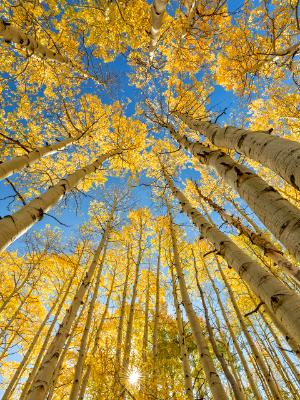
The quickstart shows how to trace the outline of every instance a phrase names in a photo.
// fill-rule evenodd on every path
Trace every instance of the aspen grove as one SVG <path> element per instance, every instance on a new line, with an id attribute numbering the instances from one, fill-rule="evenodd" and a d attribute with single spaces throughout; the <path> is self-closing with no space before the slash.
<path id="1" fill-rule="evenodd" d="M 2 0 L 0 6 L 0 275 L 0 397 L 4 400 L 98 400 L 102 399 L 143 400 L 300 400 L 300 16 L 300 0 L 84 0 Z"/>

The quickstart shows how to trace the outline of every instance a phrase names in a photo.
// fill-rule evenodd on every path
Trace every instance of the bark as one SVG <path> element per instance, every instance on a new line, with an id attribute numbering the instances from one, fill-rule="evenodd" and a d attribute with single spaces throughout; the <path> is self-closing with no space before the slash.
<path id="1" fill-rule="evenodd" d="M 272 326 L 267 320 L 265 317 L 263 312 L 260 313 L 260 314 L 263 320 L 275 341 L 277 348 L 280 349 L 281 356 L 285 361 L 289 367 L 298 383 L 300 383 L 300 373 L 295 366 L 295 365 L 292 361 L 288 356 L 285 351 L 282 350 L 283 346 Z"/>
<path id="2" fill-rule="evenodd" d="M 43 45 L 31 36 L 26 34 L 22 30 L 8 22 L 6 22 L 2 19 L 0 19 L 0 37 L 3 37 L 4 40 L 9 43 L 12 42 L 18 44 L 28 52 L 28 54 L 33 54 L 40 58 L 49 60 L 53 60 L 62 63 L 68 63 L 68 59 L 62 55 L 56 50 L 52 50 Z"/>
<path id="3" fill-rule="evenodd" d="M 254 160 L 271 169 L 295 188 L 299 190 L 300 186 L 300 144 L 296 142 L 280 137 L 271 135 L 271 130 L 263 131 L 252 131 L 241 128 L 229 126 L 221 128 L 216 124 L 204 121 L 200 121 L 188 116 L 177 112 L 176 114 L 191 128 L 206 136 L 214 146 L 230 149 L 233 149 L 249 158 Z"/>
<path id="4" fill-rule="evenodd" d="M 217 254 L 220 254 L 227 262 L 239 275 L 243 281 L 245 281 L 260 300 L 265 303 L 274 315 L 280 320 L 297 343 L 300 344 L 300 298 L 295 292 L 289 289 L 268 271 L 246 254 L 232 241 L 223 233 L 210 223 L 199 213 L 197 209 L 193 208 L 184 194 L 177 189 L 168 175 L 163 168 L 163 171 L 166 180 L 174 196 L 179 202 L 183 211 L 189 216 L 201 233 L 202 237 L 206 238 L 214 247 Z"/>
<path id="5" fill-rule="evenodd" d="M 94 80 L 98 84 L 105 86 L 107 85 L 108 78 L 98 78 L 95 74 L 95 76 L 88 71 L 85 71 L 74 59 L 70 59 L 62 55 L 59 51 L 50 49 L 40 43 L 40 42 L 24 32 L 21 29 L 14 25 L 1 19 L 0 20 L 0 36 L 8 43 L 15 43 L 26 50 L 27 57 L 34 55 L 36 57 L 50 61 L 55 61 L 59 63 L 66 64 L 72 67 L 75 71 L 79 73 L 85 78 Z"/>
<path id="6" fill-rule="evenodd" d="M 149 49 L 150 61 L 153 61 L 154 51 L 158 41 L 161 27 L 162 26 L 163 18 L 168 0 L 154 0 L 151 9 L 151 22 L 150 43 Z"/>
<path id="7" fill-rule="evenodd" d="M 228 292 L 230 300 L 232 304 L 243 332 L 251 349 L 251 351 L 258 365 L 258 366 L 266 381 L 274 399 L 282 400 L 281 394 L 279 391 L 275 381 L 271 373 L 269 366 L 265 362 L 260 352 L 256 346 L 249 332 L 244 320 L 237 303 L 233 292 L 223 271 L 216 257 L 218 268 Z"/>
<path id="8" fill-rule="evenodd" d="M 147 358 L 148 338 L 148 334 L 149 328 L 148 330 L 149 320 L 149 311 L 150 291 L 150 282 L 149 278 L 150 268 L 148 269 L 147 278 L 147 283 L 145 299 L 145 304 L 144 323 L 143 341 L 142 350 L 142 360 L 145 364 L 147 362 Z"/>
<path id="9" fill-rule="evenodd" d="M 181 292 L 182 303 L 185 309 L 197 347 L 202 365 L 205 373 L 205 375 L 213 397 L 216 400 L 228 399 L 228 398 L 222 384 L 219 376 L 216 370 L 211 356 L 209 350 L 208 343 L 202 332 L 198 317 L 195 312 L 189 296 L 182 269 L 179 256 L 176 236 L 174 228 L 174 224 L 170 209 L 167 202 L 168 209 L 170 233 L 171 235 L 174 263 L 179 283 L 180 292 Z"/>
<path id="10" fill-rule="evenodd" d="M 126 375 L 128 368 L 130 359 L 130 355 L 132 342 L 132 336 L 133 324 L 135 309 L 135 305 L 137 294 L 137 289 L 139 278 L 139 273 L 140 265 L 142 258 L 142 250 L 140 245 L 139 247 L 139 252 L 138 259 L 136 263 L 135 274 L 135 278 L 133 286 L 132 296 L 131 301 L 129 315 L 127 323 L 127 327 L 125 340 L 125 344 L 123 360 L 122 365 L 124 374 Z"/>
<path id="11" fill-rule="evenodd" d="M 246 392 L 245 387 L 245 385 L 243 385 L 243 379 L 241 378 L 241 374 L 239 369 L 239 365 L 236 362 L 236 360 L 230 348 L 230 343 L 224 334 L 228 332 L 222 328 L 221 325 L 220 321 L 214 309 L 214 307 L 209 297 L 207 299 L 210 311 L 213 316 L 216 323 L 216 327 L 220 336 L 222 345 L 225 349 L 225 353 L 229 364 L 231 372 L 243 392 Z M 220 342 L 220 340 L 216 338 L 217 341 Z"/>
<path id="12" fill-rule="evenodd" d="M 238 203 L 231 198 L 225 195 L 223 195 L 225 199 L 226 200 L 235 208 L 245 221 L 247 221 L 249 225 L 253 228 L 256 233 L 259 233 L 261 230 L 258 226 L 238 204 Z"/>
<path id="13" fill-rule="evenodd" d="M 234 226 L 238 231 L 250 240 L 250 242 L 258 247 L 263 251 L 264 255 L 268 257 L 277 265 L 293 278 L 300 282 L 300 269 L 288 260 L 279 249 L 274 246 L 262 233 L 263 232 L 257 233 L 250 228 L 244 225 L 239 218 L 229 214 L 220 206 L 208 197 L 204 196 L 201 192 L 197 184 L 195 182 L 195 187 L 200 198 L 204 200 L 216 211 L 217 211 L 223 220 L 230 225 Z"/>
<path id="14" fill-rule="evenodd" d="M 79 169 L 65 178 L 60 180 L 57 184 L 51 187 L 43 194 L 39 197 L 33 200 L 13 214 L 2 218 L 0 222 L 0 230 L 1 234 L 0 239 L 0 251 L 2 251 L 16 239 L 25 233 L 30 227 L 43 218 L 44 213 L 50 209 L 62 198 L 82 181 L 85 177 L 94 172 L 102 165 L 102 163 L 110 157 L 120 153 L 120 151 L 112 151 L 101 156 L 91 164 L 83 168 Z"/>
<path id="15" fill-rule="evenodd" d="M 76 400 L 78 399 L 82 376 L 85 358 L 86 356 L 88 342 L 88 338 L 91 326 L 94 310 L 95 304 L 98 296 L 99 286 L 106 254 L 107 244 L 107 240 L 104 246 L 103 253 L 98 269 L 95 281 L 95 285 L 93 295 L 89 305 L 88 311 L 83 334 L 81 340 L 77 362 L 75 367 L 74 376 L 73 382 L 69 399 L 72 400 Z"/>
<path id="16" fill-rule="evenodd" d="M 111 296 L 113 292 L 115 279 L 115 272 L 114 272 L 109 292 L 107 296 L 106 302 L 103 314 L 102 314 L 100 323 L 97 329 L 94 341 L 94 345 L 92 350 L 92 354 L 96 354 L 98 348 L 98 344 L 100 337 L 101 332 L 102 334 L 103 327 L 109 307 Z M 85 374 L 82 380 L 82 383 L 79 396 L 79 400 L 83 400 L 84 398 L 85 392 L 91 372 L 91 368 L 92 368 L 91 364 L 88 364 L 86 370 Z"/>
<path id="17" fill-rule="evenodd" d="M 282 334 L 295 355 L 300 359 L 300 346 L 297 342 L 288 332 L 285 325 L 271 312 L 265 304 L 264 306 L 265 310 L 271 319 L 274 324 L 277 328 Z"/>
<path id="18" fill-rule="evenodd" d="M 60 355 L 68 337 L 71 327 L 76 317 L 78 310 L 83 303 L 83 299 L 90 285 L 102 251 L 110 229 L 106 229 L 103 234 L 100 242 L 96 250 L 92 261 L 74 297 L 69 309 L 67 311 L 61 324 L 46 353 L 39 369 L 29 391 L 28 400 L 43 400 L 48 390 Z"/>
<path id="19" fill-rule="evenodd" d="M 54 394 L 54 393 L 59 376 L 59 374 L 62 368 L 63 363 L 72 340 L 74 336 L 79 323 L 81 319 L 84 314 L 85 309 L 87 305 L 87 301 L 86 301 L 80 311 L 78 316 L 75 321 L 73 325 L 63 350 L 59 358 L 58 362 L 54 371 L 50 386 L 48 395 L 46 396 L 47 400 L 51 400 Z M 89 290 L 86 297 L 88 300 L 89 294 Z"/>
<path id="20" fill-rule="evenodd" d="M 262 325 L 260 320 L 257 320 L 258 330 L 256 325 L 250 319 L 250 326 L 256 340 L 264 351 L 266 360 L 271 360 L 268 363 L 276 381 L 278 391 L 281 386 L 281 383 L 278 379 L 275 374 L 275 369 L 283 381 L 286 387 L 290 392 L 292 398 L 297 398 L 298 391 L 294 385 L 292 377 L 288 375 L 286 368 L 287 367 L 283 365 L 282 358 L 280 359 L 278 354 L 275 350 L 274 346 L 270 339 L 270 338 L 265 329 Z"/>
<path id="21" fill-rule="evenodd" d="M 182 318 L 181 312 L 176 289 L 176 285 L 173 270 L 171 266 L 172 287 L 174 307 L 176 312 L 176 320 L 179 337 L 180 354 L 181 358 L 184 377 L 184 383 L 186 395 L 187 399 L 192 400 L 194 399 L 193 392 L 193 387 L 191 374 L 191 370 L 189 360 L 189 356 L 185 340 L 186 338 Z"/>
<path id="22" fill-rule="evenodd" d="M 66 139 L 54 144 L 41 147 L 27 153 L 21 156 L 18 156 L 3 162 L 0 165 L 0 181 L 19 171 L 25 167 L 28 167 L 36 161 L 41 159 L 42 157 L 50 155 L 56 153 L 56 152 L 65 148 L 75 142 L 78 138 L 68 138 Z"/>
<path id="23" fill-rule="evenodd" d="M 201 300 L 203 307 L 206 325 L 212 347 L 215 354 L 220 363 L 224 373 L 229 383 L 230 384 L 236 400 L 244 400 L 246 399 L 238 383 L 235 379 L 231 373 L 229 368 L 222 354 L 220 353 L 210 321 L 208 310 L 205 299 L 205 294 L 201 287 L 198 275 L 198 272 L 195 259 L 194 260 L 194 266 L 197 286 L 200 294 Z"/>
<path id="24" fill-rule="evenodd" d="M 224 308 L 222 299 L 221 299 L 218 288 L 216 286 L 209 272 L 205 262 L 203 262 L 206 271 L 215 293 L 217 298 L 218 304 L 225 322 L 228 330 L 233 341 L 234 346 L 237 352 L 240 359 L 246 375 L 251 389 L 254 396 L 256 400 L 262 400 L 262 397 L 254 380 L 253 375 L 249 368 L 248 363 L 246 360 L 237 338 L 235 334 L 231 324 L 228 318 L 228 314 Z"/>
<path id="25" fill-rule="evenodd" d="M 243 348 L 245 348 L 246 353 L 249 361 L 252 365 L 256 374 L 265 393 L 264 399 L 273 400 L 274 400 L 271 393 L 268 385 L 260 369 L 259 368 L 254 356 L 250 349 L 246 346 L 244 341 L 242 340 L 241 340 Z"/>
<path id="26" fill-rule="evenodd" d="M 121 357 L 122 338 L 123 336 L 123 328 L 125 312 L 126 298 L 127 297 L 128 283 L 130 267 L 130 258 L 129 254 L 130 250 L 130 248 L 128 245 L 127 254 L 127 262 L 125 275 L 125 279 L 123 289 L 121 304 L 120 311 L 120 318 L 118 326 L 117 342 L 116 347 L 116 365 L 118 366 L 120 365 Z"/>
<path id="27" fill-rule="evenodd" d="M 173 138 L 203 164 L 213 167 L 229 186 L 233 187 L 248 204 L 262 222 L 287 249 L 300 261 L 300 210 L 291 204 L 279 194 L 276 190 L 248 168 L 236 162 L 230 157 L 220 150 L 213 150 L 199 142 L 192 142 L 185 136 L 180 135 L 170 123 L 162 122 L 162 126 L 168 128 Z"/>
<path id="28" fill-rule="evenodd" d="M 155 305 L 155 311 L 153 329 L 153 377 L 154 389 L 156 392 L 157 386 L 156 388 L 157 374 L 158 349 L 158 329 L 160 309 L 160 274 L 161 252 L 161 232 L 159 232 L 158 237 L 158 256 L 157 261 L 156 278 L 156 282 Z"/>

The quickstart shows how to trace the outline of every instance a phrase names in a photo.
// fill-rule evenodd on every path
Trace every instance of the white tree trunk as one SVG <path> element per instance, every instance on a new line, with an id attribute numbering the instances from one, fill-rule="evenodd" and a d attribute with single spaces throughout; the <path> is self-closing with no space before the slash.
<path id="1" fill-rule="evenodd" d="M 238 231 L 249 239 L 251 243 L 255 245 L 260 248 L 263 252 L 265 256 L 269 257 L 273 262 L 281 268 L 289 275 L 296 280 L 300 282 L 300 269 L 288 260 L 279 249 L 274 246 L 266 237 L 262 232 L 257 233 L 250 228 L 246 226 L 242 223 L 240 219 L 233 215 L 228 214 L 222 207 L 217 204 L 211 199 L 203 195 L 197 185 L 195 183 L 195 186 L 200 198 L 204 199 L 214 210 L 218 212 L 223 220 L 229 224 L 235 227 Z"/>
<path id="2" fill-rule="evenodd" d="M 160 274 L 161 252 L 161 230 L 158 234 L 158 255 L 157 259 L 156 280 L 155 303 L 155 310 L 153 328 L 153 347 L 152 351 L 153 355 L 153 388 L 155 395 L 157 391 L 157 372 L 158 364 L 157 366 L 158 356 L 158 330 L 160 310 Z"/>
<path id="3" fill-rule="evenodd" d="M 177 327 L 179 335 L 179 342 L 182 365 L 184 377 L 184 383 L 186 395 L 187 399 L 194 400 L 193 391 L 193 387 L 191 375 L 191 370 L 189 361 L 189 357 L 188 350 L 186 345 L 185 340 L 186 339 L 184 329 L 181 312 L 176 289 L 176 285 L 173 270 L 171 266 L 172 287 L 174 306 L 176 313 L 176 317 Z"/>
<path id="4" fill-rule="evenodd" d="M 154 52 L 156 46 L 159 38 L 160 31 L 161 25 L 162 27 L 163 18 L 168 0 L 154 0 L 151 9 L 151 20 L 150 45 L 149 49 L 150 59 L 151 62 L 153 60 Z"/>
<path id="5" fill-rule="evenodd" d="M 286 326 L 277 318 L 272 313 L 269 308 L 265 305 L 264 306 L 265 312 L 269 315 L 273 323 L 281 333 L 290 347 L 296 357 L 297 356 L 300 360 L 300 346 L 295 339 L 291 336 L 286 328 Z"/>
<path id="6" fill-rule="evenodd" d="M 203 307 L 206 325 L 207 330 L 210 341 L 215 355 L 219 361 L 223 370 L 224 374 L 226 377 L 232 389 L 232 391 L 236 400 L 246 400 L 245 396 L 239 383 L 235 378 L 231 372 L 223 355 L 219 350 L 213 329 L 210 321 L 210 317 L 208 312 L 208 308 L 206 302 L 206 295 L 203 290 L 200 283 L 198 273 L 196 261 L 194 257 L 194 266 L 195 272 L 196 282 L 200 295 Z"/>
<path id="7" fill-rule="evenodd" d="M 272 399 L 277 400 L 283 400 L 275 381 L 271 370 L 269 366 L 265 361 L 261 353 L 255 343 L 247 327 L 241 312 L 236 301 L 234 294 L 225 275 L 216 256 L 216 260 L 218 267 L 218 269 L 221 275 L 225 285 L 228 291 L 229 297 L 237 316 L 240 325 L 250 347 L 251 351 L 260 370 L 267 383 L 268 386 L 272 394 Z"/>
<path id="8" fill-rule="evenodd" d="M 198 316 L 195 312 L 188 292 L 181 265 L 177 245 L 177 240 L 173 224 L 172 214 L 168 205 L 169 223 L 173 251 L 174 263 L 178 279 L 182 302 L 186 312 L 192 331 L 195 342 L 196 343 L 199 355 L 204 372 L 213 397 L 216 400 L 228 399 L 219 376 L 215 368 L 209 349 L 208 343 L 202 332 L 202 328 L 199 322 Z"/>
<path id="9" fill-rule="evenodd" d="M 149 322 L 149 312 L 150 292 L 150 281 L 149 277 L 150 273 L 150 268 L 148 269 L 147 280 L 147 284 L 145 297 L 145 301 L 144 322 L 143 342 L 142 347 L 142 359 L 143 363 L 147 363 L 148 343 Z M 147 376 L 145 377 L 145 387 L 147 384 Z M 147 374 L 147 370 L 145 374 L 148 375 Z"/>
<path id="10" fill-rule="evenodd" d="M 276 317 L 285 326 L 291 337 L 300 345 L 300 298 L 296 293 L 288 288 L 269 272 L 245 253 L 232 241 L 227 236 L 212 225 L 199 213 L 197 209 L 193 208 L 184 194 L 177 189 L 168 175 L 163 168 L 163 170 L 166 180 L 174 196 L 180 203 L 183 211 L 188 215 L 200 231 L 202 236 L 206 238 L 215 248 L 216 252 L 222 256 L 227 261 L 228 265 L 232 267 L 249 286 L 256 296 L 264 302 Z"/>
<path id="11" fill-rule="evenodd" d="M 74 338 L 79 322 L 82 321 L 82 318 L 84 314 L 86 306 L 87 306 L 87 302 L 85 302 L 78 315 L 71 329 L 71 330 L 64 347 L 61 353 L 56 366 L 54 372 L 52 376 L 51 382 L 49 386 L 49 391 L 47 396 L 47 400 L 51 400 L 54 394 L 56 387 L 57 382 L 59 378 L 60 372 L 62 368 L 63 364 L 71 343 Z M 89 289 L 86 297 L 87 299 L 89 298 L 90 288 Z"/>
<path id="12" fill-rule="evenodd" d="M 271 135 L 269 131 L 252 131 L 241 128 L 229 126 L 221 128 L 216 124 L 204 121 L 200 121 L 181 113 L 175 112 L 190 128 L 195 130 L 207 137 L 211 143 L 218 147 L 233 149 L 242 154 L 254 160 L 271 169 L 295 188 L 300 190 L 300 144 L 296 142 L 280 137 Z"/>
<path id="13" fill-rule="evenodd" d="M 40 43 L 31 36 L 26 34 L 20 29 L 16 26 L 12 25 L 8 22 L 6 22 L 2 19 L 0 19 L 0 37 L 3 37 L 6 42 L 13 42 L 19 45 L 27 50 L 29 54 L 33 54 L 40 58 L 45 59 L 57 61 L 61 63 L 67 63 L 68 59 L 60 54 L 58 51 L 49 49 L 45 46 Z"/>
<path id="14" fill-rule="evenodd" d="M 40 159 L 44 156 L 51 155 L 73 143 L 77 138 L 67 138 L 67 139 L 51 145 L 41 147 L 21 156 L 18 156 L 3 162 L 0 165 L 0 181 L 6 178 L 27 166 L 29 166 L 36 161 Z"/>
<path id="15" fill-rule="evenodd" d="M 124 354 L 122 364 L 124 374 L 128 373 L 127 372 L 130 360 L 130 355 L 132 343 L 132 334 L 134 317 L 136 302 L 137 293 L 137 289 L 139 278 L 139 272 L 141 259 L 139 256 L 139 260 L 136 262 L 135 273 L 135 277 L 133 286 L 132 295 L 129 314 L 127 323 L 126 338 L 125 336 Z"/>
<path id="16" fill-rule="evenodd" d="M 167 127 L 175 140 L 184 148 L 189 151 L 198 159 L 200 163 L 213 167 L 229 186 L 233 187 L 260 219 L 263 223 L 286 248 L 300 261 L 300 210 L 291 204 L 279 194 L 276 190 L 248 168 L 236 162 L 230 157 L 220 150 L 213 150 L 199 142 L 192 142 L 185 136 L 180 135 L 170 124 L 166 123 L 161 125 Z"/>
<path id="17" fill-rule="evenodd" d="M 50 209 L 62 198 L 82 181 L 85 177 L 94 172 L 102 165 L 102 163 L 110 157 L 120 153 L 119 151 L 112 151 L 101 156 L 91 164 L 76 171 L 60 181 L 49 189 L 39 197 L 33 200 L 13 214 L 5 217 L 0 221 L 0 251 L 4 250 L 11 243 L 26 232 L 30 227 L 43 218 L 44 213 Z"/>
<path id="18" fill-rule="evenodd" d="M 120 367 L 121 356 L 121 352 L 123 333 L 123 329 L 125 313 L 126 297 L 127 297 L 128 283 L 130 268 L 130 257 L 129 252 L 131 251 L 129 246 L 128 245 L 127 252 L 127 262 L 125 275 L 125 279 L 123 289 L 122 298 L 120 308 L 120 315 L 119 320 L 117 337 L 116 350 L 116 365 Z"/>
<path id="19" fill-rule="evenodd" d="M 91 354 L 95 354 L 97 352 L 99 339 L 100 339 L 100 335 L 102 332 L 107 313 L 108 313 L 111 296 L 113 292 L 114 286 L 115 281 L 116 271 L 114 271 L 111 283 L 111 286 L 106 300 L 105 307 L 103 313 L 101 317 L 100 323 L 97 329 Z M 84 398 L 85 392 L 89 379 L 91 371 L 92 366 L 90 362 L 87 366 L 86 371 L 82 380 L 82 383 L 79 396 L 79 400 L 83 400 Z"/>
<path id="20" fill-rule="evenodd" d="M 211 284 L 217 297 L 218 304 L 220 308 L 223 317 L 227 328 L 229 332 L 233 342 L 235 348 L 238 354 L 246 375 L 248 381 L 252 392 L 255 397 L 255 400 L 263 400 L 256 383 L 253 375 L 250 370 L 249 365 L 240 346 L 238 339 L 232 326 L 230 322 L 219 293 L 219 289 L 217 288 L 204 260 L 203 259 L 203 264 L 206 272 L 209 278 Z"/>

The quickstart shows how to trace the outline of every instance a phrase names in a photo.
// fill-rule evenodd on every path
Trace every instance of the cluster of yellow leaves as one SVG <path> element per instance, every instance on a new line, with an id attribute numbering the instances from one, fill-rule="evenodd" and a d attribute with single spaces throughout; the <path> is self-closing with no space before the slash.
<path id="1" fill-rule="evenodd" d="M 124 54 L 129 47 L 133 49 L 142 48 L 147 45 L 149 38 L 145 27 L 149 26 L 150 18 L 150 6 L 145 0 L 136 0 L 128 2 L 122 0 L 115 3 L 103 0 L 98 2 L 98 6 L 95 7 L 94 2 L 87 2 L 91 3 L 91 7 L 85 8 L 81 11 L 75 14 L 75 18 L 79 20 L 81 17 L 83 26 L 87 24 L 90 27 L 87 39 L 87 45 L 96 47 L 93 53 L 95 57 L 99 57 L 106 62 L 111 62 L 120 54 Z"/>
<path id="2" fill-rule="evenodd" d="M 239 94 L 251 93 L 257 91 L 257 84 L 256 79 L 259 76 L 266 78 L 272 78 L 276 81 L 283 79 L 286 73 L 285 68 L 285 56 L 288 58 L 291 54 L 283 54 L 291 45 L 295 44 L 294 38 L 297 33 L 296 21 L 294 21 L 294 10 L 292 5 L 287 1 L 282 1 L 274 0 L 267 3 L 262 2 L 255 6 L 250 6 L 247 2 L 243 8 L 243 12 L 239 18 L 234 17 L 231 24 L 223 31 L 223 44 L 221 53 L 219 53 L 215 67 L 215 76 L 216 82 L 222 85 L 228 90 L 232 90 Z"/>
<path id="3" fill-rule="evenodd" d="M 300 113 L 298 105 L 300 102 L 300 96 L 299 91 L 290 89 L 290 87 L 283 85 L 269 91 L 264 98 L 259 98 L 252 101 L 249 107 L 250 118 L 249 119 L 251 130 L 265 130 L 272 127 L 275 135 L 284 136 L 291 140 L 299 141 L 300 137 Z"/>

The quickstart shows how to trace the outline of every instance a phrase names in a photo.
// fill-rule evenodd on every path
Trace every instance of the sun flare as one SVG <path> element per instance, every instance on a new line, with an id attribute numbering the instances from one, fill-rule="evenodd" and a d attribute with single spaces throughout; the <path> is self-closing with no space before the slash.
<path id="1" fill-rule="evenodd" d="M 139 380 L 141 375 L 140 376 L 140 372 L 136 369 L 133 369 L 129 376 L 128 380 L 130 384 L 134 386 L 135 385 L 137 384 Z"/>

